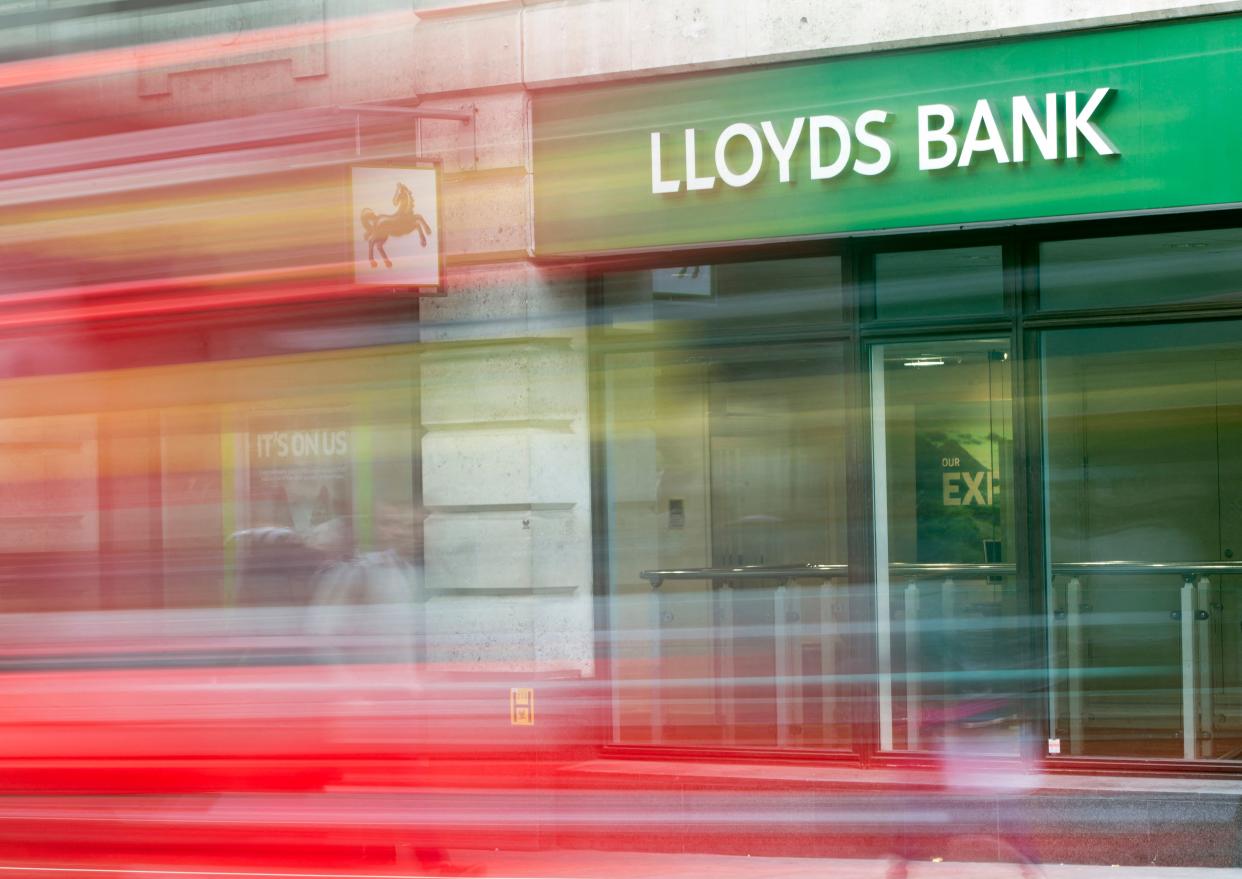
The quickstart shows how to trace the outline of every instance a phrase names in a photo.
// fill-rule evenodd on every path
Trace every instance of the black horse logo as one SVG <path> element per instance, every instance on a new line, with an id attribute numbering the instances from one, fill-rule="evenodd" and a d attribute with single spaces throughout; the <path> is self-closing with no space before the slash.
<path id="1" fill-rule="evenodd" d="M 379 267 L 374 255 L 377 248 L 386 267 L 392 269 L 392 263 L 383 246 L 390 236 L 401 237 L 417 230 L 422 248 L 427 246 L 427 236 L 432 230 L 426 219 L 420 214 L 414 212 L 414 196 L 405 184 L 398 182 L 392 201 L 397 210 L 390 214 L 378 214 L 368 207 L 361 210 L 360 219 L 368 246 L 368 258 L 373 269 Z"/>

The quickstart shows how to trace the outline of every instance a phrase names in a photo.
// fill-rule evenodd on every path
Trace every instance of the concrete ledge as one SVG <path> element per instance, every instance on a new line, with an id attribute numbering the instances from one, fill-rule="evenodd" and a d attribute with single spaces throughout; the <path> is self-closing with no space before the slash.
<path id="1" fill-rule="evenodd" d="M 519 83 L 536 88 L 667 73 L 692 71 L 1101 27 L 1238 11 L 1242 4 L 1235 1 L 1209 3 L 1172 0 L 1045 0 L 1020 4 L 1001 0 L 949 0 L 934 4 L 906 4 L 898 15 L 887 5 L 858 0 L 828 3 L 818 0 L 664 0 L 458 0 L 432 0 L 416 5 L 420 92 L 426 94 Z M 467 51 L 466 35 L 491 48 L 488 52 Z"/>

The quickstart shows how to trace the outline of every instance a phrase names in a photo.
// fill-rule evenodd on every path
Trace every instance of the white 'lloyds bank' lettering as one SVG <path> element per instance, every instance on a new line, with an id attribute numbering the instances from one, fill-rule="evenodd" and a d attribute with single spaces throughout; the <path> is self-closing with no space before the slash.
<path id="1" fill-rule="evenodd" d="M 848 173 L 872 177 L 886 172 L 894 163 L 895 151 L 890 138 L 894 115 L 883 109 L 869 109 L 851 121 L 836 115 L 799 116 L 782 125 L 768 119 L 757 125 L 736 121 L 716 133 L 709 166 L 700 150 L 712 142 L 710 133 L 686 127 L 678 144 L 665 145 L 662 131 L 650 132 L 651 192 L 657 194 L 710 190 L 721 184 L 738 189 L 757 181 L 767 163 L 774 162 L 778 181 L 787 185 L 797 176 L 823 181 Z M 968 167 L 983 160 L 1001 164 L 1026 162 L 1036 156 L 1046 161 L 1081 157 L 1088 149 L 1101 156 L 1119 155 L 1119 151 L 1100 128 L 1094 118 L 1112 89 L 1100 86 L 1088 95 L 1074 91 L 1050 92 L 1034 102 L 1026 96 L 1013 96 L 1005 112 L 999 112 L 988 99 L 979 99 L 967 113 L 941 103 L 920 105 L 917 110 L 918 170 L 927 171 Z M 670 166 L 678 167 L 676 173 L 668 174 Z"/>

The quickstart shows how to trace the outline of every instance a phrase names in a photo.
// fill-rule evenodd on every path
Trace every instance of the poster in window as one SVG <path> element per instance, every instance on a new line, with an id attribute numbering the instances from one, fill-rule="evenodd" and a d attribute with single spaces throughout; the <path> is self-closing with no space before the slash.
<path id="1" fill-rule="evenodd" d="M 249 526 L 286 528 L 307 539 L 328 523 L 348 524 L 352 513 L 352 438 L 348 423 L 343 413 L 291 413 L 257 417 L 251 421 L 249 435 Z"/>
<path id="2" fill-rule="evenodd" d="M 1007 502 L 1008 487 L 998 468 L 1009 442 L 995 430 L 990 402 L 984 401 L 973 403 L 935 403 L 916 406 L 917 558 L 922 563 L 971 564 L 1003 561 L 1003 504 Z"/>

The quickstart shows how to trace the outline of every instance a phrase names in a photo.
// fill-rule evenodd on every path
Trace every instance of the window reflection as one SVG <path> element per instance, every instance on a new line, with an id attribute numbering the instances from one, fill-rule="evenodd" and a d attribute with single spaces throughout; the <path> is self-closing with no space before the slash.
<path id="1" fill-rule="evenodd" d="M 1132 307 L 1154 304 L 1219 300 L 1235 297 L 1242 289 L 1242 229 L 1218 229 L 1170 233 L 1080 239 L 1046 242 L 1040 245 L 1040 302 L 1043 309 L 1068 309 Z"/>
<path id="2" fill-rule="evenodd" d="M 1235 323 L 1220 323 L 1061 331 L 1045 336 L 1044 352 L 1048 511 L 1056 688 L 1052 702 L 1054 734 L 1067 740 L 1066 752 L 1077 755 L 1159 757 L 1228 757 L 1242 752 L 1242 683 L 1238 674 L 1242 610 L 1231 563 L 1242 546 L 1242 514 L 1237 499 L 1242 488 L 1242 362 L 1238 352 L 1242 329 Z"/>
<path id="3" fill-rule="evenodd" d="M 876 254 L 875 261 L 876 316 L 880 319 L 917 318 L 997 313 L 1003 310 L 1003 277 L 1001 249 L 998 245 L 918 251 L 905 251 Z"/>
<path id="4" fill-rule="evenodd" d="M 607 322 L 613 329 L 627 329 L 645 333 L 653 329 L 652 321 L 660 321 L 665 333 L 678 326 L 683 331 L 722 340 L 729 333 L 745 338 L 761 326 L 806 328 L 808 321 L 827 327 L 842 321 L 844 305 L 840 258 L 831 256 L 793 259 L 681 266 L 608 275 L 604 280 Z"/>
<path id="5" fill-rule="evenodd" d="M 811 267 L 840 269 L 835 260 L 712 267 L 713 294 L 729 298 L 727 313 L 709 321 L 652 323 L 640 346 L 629 340 L 604 359 L 614 654 L 617 659 L 619 739 L 624 742 L 737 746 L 838 748 L 848 745 L 851 714 L 843 685 L 849 603 L 846 586 L 845 441 L 846 418 L 843 344 L 779 343 L 755 334 L 755 325 L 789 308 L 816 305 L 812 290 L 826 298 L 839 282 L 835 273 L 812 277 Z M 829 573 L 777 574 L 771 569 L 836 564 Z M 623 301 L 634 302 L 636 278 L 630 276 Z M 733 321 L 740 314 L 752 315 L 748 325 Z"/>
<path id="6" fill-rule="evenodd" d="M 412 383 L 387 378 L 396 360 L 412 375 L 413 350 L 379 356 L 344 354 L 260 358 L 8 379 L 0 390 L 7 417 L 0 421 L 4 486 L 0 493 L 4 573 L 0 578 L 0 609 L 6 612 L 237 606 L 304 607 L 311 601 L 313 572 L 324 561 L 373 548 L 372 506 L 393 493 L 410 505 L 415 491 L 411 413 Z"/>

